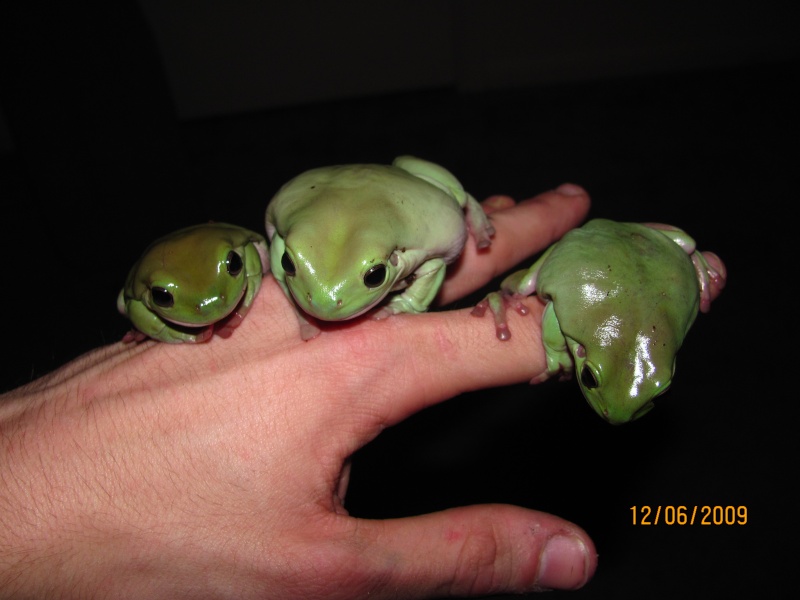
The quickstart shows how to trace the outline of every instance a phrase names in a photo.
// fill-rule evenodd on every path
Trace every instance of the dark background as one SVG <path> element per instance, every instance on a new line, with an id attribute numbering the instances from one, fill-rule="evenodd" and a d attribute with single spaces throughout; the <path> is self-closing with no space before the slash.
<path id="1" fill-rule="evenodd" d="M 619 26 L 638 33 L 633 46 L 607 31 L 614 18 L 575 10 L 569 15 L 526 13 L 532 26 L 564 42 L 552 54 L 565 57 L 588 38 L 586 60 L 566 60 L 564 78 L 551 68 L 507 70 L 492 81 L 492 68 L 464 69 L 464 52 L 446 55 L 444 77 L 437 70 L 417 86 L 398 71 L 399 88 L 359 89 L 356 61 L 347 86 L 308 77 L 306 95 L 295 73 L 292 93 L 243 98 L 233 82 L 204 98 L 180 78 L 183 63 L 170 58 L 169 29 L 132 2 L 48 6 L 34 2 L 0 9 L 0 106 L 5 125 L 0 170 L 3 341 L 1 390 L 5 391 L 45 373 L 93 347 L 118 340 L 129 327 L 115 309 L 115 298 L 129 267 L 150 240 L 179 227 L 212 219 L 262 230 L 266 201 L 283 182 L 309 167 L 348 162 L 390 162 L 397 154 L 412 153 L 449 167 L 478 199 L 500 192 L 522 199 L 569 180 L 583 185 L 593 196 L 592 217 L 673 223 L 691 233 L 701 249 L 717 251 L 729 268 L 728 286 L 707 315 L 699 316 L 680 354 L 673 388 L 644 419 L 624 427 L 607 426 L 588 408 L 574 382 L 515 386 L 472 393 L 432 408 L 385 432 L 356 456 L 347 504 L 353 515 L 378 518 L 408 515 L 477 502 L 508 502 L 556 513 L 583 526 L 596 542 L 601 561 L 595 578 L 580 592 L 554 594 L 580 598 L 719 598 L 774 597 L 793 583 L 795 556 L 797 455 L 794 378 L 793 229 L 788 221 L 796 210 L 798 42 L 785 34 L 795 29 L 782 3 L 760 3 L 756 18 L 741 11 L 735 28 L 723 24 L 746 3 L 698 3 L 704 10 L 651 20 L 643 11 L 617 13 Z M 746 506 L 747 525 L 633 526 L 630 506 Z M 520 38 L 526 28 L 510 15 L 511 54 L 546 50 L 541 40 Z M 469 46 L 474 56 L 504 40 L 495 20 Z M 264 79 L 285 82 L 295 55 L 278 53 Z M 454 19 L 464 30 L 480 34 L 481 24 Z"/>

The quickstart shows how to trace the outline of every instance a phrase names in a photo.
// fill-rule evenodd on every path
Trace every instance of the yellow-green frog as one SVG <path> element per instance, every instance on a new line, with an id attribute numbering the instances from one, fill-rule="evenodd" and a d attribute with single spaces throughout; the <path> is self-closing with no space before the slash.
<path id="1" fill-rule="evenodd" d="M 377 319 L 398 313 L 418 313 L 426 311 L 441 287 L 447 265 L 459 258 L 470 230 L 479 248 L 489 247 L 494 230 L 481 206 L 448 170 L 436 164 L 411 156 L 399 156 L 391 165 L 369 164 L 349 164 L 315 168 L 302 173 L 282 186 L 270 201 L 266 213 L 266 228 L 270 246 L 271 271 L 289 299 L 296 305 L 302 339 L 309 340 L 321 331 L 308 317 L 326 321 L 340 321 L 354 318 L 380 306 L 372 316 Z"/>
<path id="2" fill-rule="evenodd" d="M 558 374 L 562 380 L 571 378 L 574 369 L 582 392 L 593 409 L 610 424 L 621 424 L 638 418 L 653 408 L 653 399 L 669 387 L 674 376 L 676 355 L 699 311 L 706 312 L 725 284 L 727 273 L 717 254 L 695 251 L 695 241 L 680 228 L 656 223 L 622 223 L 604 219 L 595 219 L 571 231 L 545 251 L 530 268 L 513 273 L 502 282 L 501 291 L 491 293 L 474 308 L 473 315 L 482 316 L 488 306 L 495 315 L 497 337 L 504 341 L 511 336 L 505 318 L 505 306 L 510 305 L 524 315 L 528 311 L 518 299 L 535 293 L 545 304 L 542 325 L 542 336 L 547 358 L 547 372 L 530 383 L 537 383 Z"/>
<path id="3" fill-rule="evenodd" d="M 265 236 L 241 227 L 225 223 L 206 223 L 185 228 L 166 235 L 151 244 L 131 269 L 117 300 L 118 310 L 130 319 L 135 329 L 124 336 L 123 341 L 138 341 L 148 337 L 168 343 L 199 343 L 209 340 L 215 329 L 220 336 L 228 338 L 244 317 L 260 288 L 263 274 L 268 271 L 268 253 Z"/>

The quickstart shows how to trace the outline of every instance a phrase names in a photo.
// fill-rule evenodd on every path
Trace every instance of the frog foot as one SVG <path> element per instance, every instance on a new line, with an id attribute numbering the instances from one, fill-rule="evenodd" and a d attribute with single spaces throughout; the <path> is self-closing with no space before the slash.
<path id="1" fill-rule="evenodd" d="M 230 315 L 216 324 L 215 328 L 216 334 L 225 339 L 230 338 L 234 331 L 242 322 L 244 318 L 244 314 L 248 311 L 235 311 Z"/>
<path id="2" fill-rule="evenodd" d="M 139 342 L 144 340 L 148 338 L 148 336 L 136 329 L 132 329 L 125 333 L 121 341 L 126 344 L 135 342 Z"/>
<path id="3" fill-rule="evenodd" d="M 507 307 L 511 307 L 521 315 L 526 315 L 531 311 L 520 301 L 524 296 L 521 294 L 508 294 L 501 292 L 493 292 L 489 294 L 472 309 L 471 315 L 478 317 L 483 317 L 488 307 L 493 313 L 497 338 L 502 341 L 506 341 L 510 339 L 511 335 L 508 325 L 506 315 Z"/>
<path id="4" fill-rule="evenodd" d="M 465 209 L 467 226 L 474 239 L 477 249 L 483 249 L 489 247 L 492 242 L 492 238 L 495 234 L 495 229 L 488 218 L 488 214 L 478 202 L 475 198 L 468 194 Z"/>
<path id="5" fill-rule="evenodd" d="M 190 343 L 204 343 L 210 340 L 213 335 L 214 331 L 214 326 L 213 325 L 204 328 L 197 333 L 193 340 L 184 340 Z"/>
<path id="6" fill-rule="evenodd" d="M 567 352 L 552 351 L 545 341 L 545 346 L 547 365 L 546 370 L 530 380 L 530 384 L 535 385 L 557 377 L 558 382 L 565 382 L 571 380 L 574 374 L 574 362 Z M 578 346 L 577 351 L 581 353 L 585 356 L 585 350 L 582 346 Z"/>
<path id="7" fill-rule="evenodd" d="M 387 318 L 397 313 L 388 305 L 384 305 L 373 312 L 371 316 L 371 320 L 382 320 Z"/>
<path id="8" fill-rule="evenodd" d="M 485 199 L 480 203 L 483 210 L 487 215 L 497 211 L 513 207 L 516 203 L 512 197 L 505 195 L 494 195 Z"/>
<path id="9" fill-rule="evenodd" d="M 308 341 L 315 338 L 320 335 L 321 331 L 320 327 L 313 323 L 307 315 L 298 308 L 300 307 L 295 307 L 295 312 L 297 317 L 300 330 L 300 336 L 303 341 Z"/>
<path id="10" fill-rule="evenodd" d="M 322 332 L 317 326 L 307 322 L 300 324 L 300 332 L 302 341 L 307 341 L 312 339 L 318 336 Z"/>
<path id="11" fill-rule="evenodd" d="M 709 312 L 712 301 L 718 297 L 725 286 L 727 278 L 727 271 L 725 266 L 721 259 L 714 253 L 709 251 L 695 252 L 692 256 L 692 261 L 698 275 L 698 279 L 700 286 L 700 305 L 699 310 L 703 313 Z"/>
<path id="12" fill-rule="evenodd" d="M 544 371 L 529 381 L 531 385 L 535 385 L 539 383 L 543 383 L 548 380 L 558 375 L 558 381 L 563 382 L 572 379 L 572 374 L 568 371 L 561 371 L 557 373 L 552 373 L 549 371 Z"/>
<path id="13" fill-rule="evenodd" d="M 150 338 L 173 344 L 184 343 L 204 343 L 211 339 L 214 332 L 214 325 L 198 328 L 192 328 L 192 333 L 190 334 L 183 331 L 179 333 L 175 330 L 167 328 L 156 334 L 150 336 L 136 329 L 132 329 L 125 333 L 121 341 L 124 343 L 137 343 Z"/>

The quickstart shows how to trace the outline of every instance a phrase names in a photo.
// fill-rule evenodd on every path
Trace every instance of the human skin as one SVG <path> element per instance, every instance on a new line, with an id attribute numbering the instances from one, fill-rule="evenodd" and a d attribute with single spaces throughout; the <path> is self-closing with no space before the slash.
<path id="1" fill-rule="evenodd" d="M 52 373 L 0 397 L 0 598 L 304 598 L 309 599 L 420 598 L 579 588 L 591 578 L 598 564 L 593 542 L 580 527 L 551 514 L 507 504 L 468 506 L 407 518 L 371 520 L 348 516 L 345 499 L 351 455 L 383 431 L 422 409 L 468 391 L 529 381 L 547 368 L 540 337 L 541 304 L 526 298 L 532 314 L 507 343 L 496 340 L 484 320 L 471 318 L 469 308 L 326 325 L 317 339 L 301 341 L 293 308 L 275 281 L 267 277 L 246 318 L 229 339 L 214 336 L 206 345 L 172 345 L 149 340 L 136 344 L 115 343 L 89 352 Z M 493 197 L 482 203 L 498 231 L 489 250 L 480 252 L 470 243 L 440 291 L 442 306 L 480 287 L 554 241 L 585 218 L 590 202 L 584 190 L 569 184 L 513 206 L 507 197 Z"/>

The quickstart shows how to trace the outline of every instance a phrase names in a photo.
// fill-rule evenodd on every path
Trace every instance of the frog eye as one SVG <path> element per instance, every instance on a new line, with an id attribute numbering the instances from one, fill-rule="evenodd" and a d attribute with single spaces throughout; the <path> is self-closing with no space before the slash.
<path id="1" fill-rule="evenodd" d="M 290 276 L 294 276 L 296 273 L 296 268 L 292 260 L 289 256 L 287 252 L 284 252 L 281 259 L 281 265 L 286 275 Z"/>
<path id="2" fill-rule="evenodd" d="M 153 302 L 158 306 L 164 308 L 171 308 L 174 304 L 174 298 L 172 294 L 163 287 L 154 287 L 150 289 Z"/>
<path id="3" fill-rule="evenodd" d="M 585 364 L 581 370 L 580 376 L 580 380 L 583 386 L 587 389 L 594 389 L 600 386 L 592 370 L 587 366 Z"/>
<path id="4" fill-rule="evenodd" d="M 239 254 L 234 251 L 230 251 L 228 254 L 226 259 L 227 271 L 232 277 L 236 277 L 241 273 L 243 266 L 242 258 Z"/>
<path id="5" fill-rule="evenodd" d="M 369 269 L 364 276 L 363 281 L 367 288 L 376 288 L 383 284 L 386 278 L 386 267 L 382 263 Z"/>

